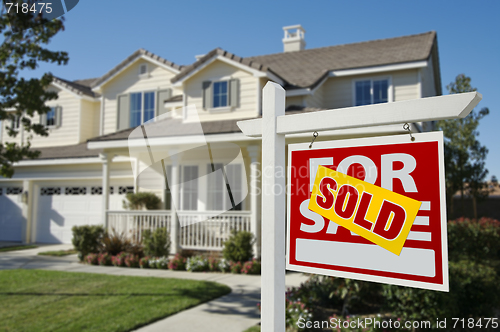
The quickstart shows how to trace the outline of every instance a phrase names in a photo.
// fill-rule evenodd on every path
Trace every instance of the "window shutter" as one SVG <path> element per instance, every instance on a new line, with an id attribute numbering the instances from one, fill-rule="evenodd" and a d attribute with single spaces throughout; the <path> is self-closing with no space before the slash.
<path id="1" fill-rule="evenodd" d="M 56 120 L 55 118 L 56 126 L 56 127 L 60 127 L 62 123 L 62 107 L 58 106 L 59 107 L 56 107 L 55 114 Z"/>
<path id="2" fill-rule="evenodd" d="M 40 114 L 40 124 L 44 126 L 46 126 L 47 121 L 47 117 L 46 114 Z"/>
<path id="3" fill-rule="evenodd" d="M 161 90 L 157 91 L 157 105 L 156 115 L 158 116 L 163 114 L 167 111 L 164 106 L 164 101 L 172 97 L 172 89 L 164 89 L 166 90 Z"/>
<path id="4" fill-rule="evenodd" d="M 237 79 L 231 79 L 229 82 L 229 106 L 233 107 L 237 107 L 238 105 L 238 91 L 239 83 Z"/>
<path id="5" fill-rule="evenodd" d="M 124 95 L 119 95 L 117 98 L 117 130 L 121 130 L 126 129 L 130 127 L 130 99 L 128 94 Z"/>
<path id="6" fill-rule="evenodd" d="M 205 81 L 202 83 L 203 97 L 203 108 L 206 110 L 213 107 L 212 99 L 212 82 L 210 81 Z"/>

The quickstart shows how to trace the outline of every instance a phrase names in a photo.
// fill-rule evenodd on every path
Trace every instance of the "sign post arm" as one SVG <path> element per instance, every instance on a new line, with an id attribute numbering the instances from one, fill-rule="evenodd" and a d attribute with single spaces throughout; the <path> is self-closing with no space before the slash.
<path id="1" fill-rule="evenodd" d="M 285 135 L 277 134 L 277 117 L 285 114 L 285 90 L 276 83 L 268 82 L 263 90 L 262 153 L 262 263 L 261 327 L 263 332 L 285 332 L 285 217 L 286 199 L 285 166 Z"/>

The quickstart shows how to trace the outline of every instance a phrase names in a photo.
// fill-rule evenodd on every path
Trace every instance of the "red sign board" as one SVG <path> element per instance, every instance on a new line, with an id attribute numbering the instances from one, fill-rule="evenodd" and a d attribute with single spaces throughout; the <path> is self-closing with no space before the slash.
<path id="1" fill-rule="evenodd" d="M 289 145 L 287 236 L 287 269 L 297 271 L 436 290 L 448 291 L 448 271 L 444 169 L 443 137 L 441 132 L 415 134 L 416 141 L 411 141 L 409 135 L 404 135 L 323 142 L 317 142 L 309 149 L 309 143 Z M 399 256 L 342 227 L 312 211 L 308 208 L 315 177 L 320 165 L 416 200 L 422 203 Z"/>

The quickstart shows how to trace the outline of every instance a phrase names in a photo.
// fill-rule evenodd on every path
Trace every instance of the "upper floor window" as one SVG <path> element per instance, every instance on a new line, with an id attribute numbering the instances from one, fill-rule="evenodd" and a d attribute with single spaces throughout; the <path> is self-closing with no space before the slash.
<path id="1" fill-rule="evenodd" d="M 217 81 L 206 81 L 202 83 L 203 97 L 203 108 L 206 110 L 222 111 L 226 110 L 229 111 L 238 106 L 238 91 L 239 83 L 237 79 L 229 79 L 231 80 Z"/>
<path id="2" fill-rule="evenodd" d="M 223 81 L 221 82 L 214 82 L 213 85 L 213 106 L 214 108 L 221 107 L 227 107 L 228 105 L 228 81 Z"/>
<path id="3" fill-rule="evenodd" d="M 58 127 L 61 125 L 62 115 L 62 108 L 58 106 L 56 107 L 51 107 L 49 112 L 40 116 L 40 124 L 41 124 L 48 127 Z"/>
<path id="4" fill-rule="evenodd" d="M 384 103 L 389 101 L 389 92 L 390 86 L 389 79 L 370 79 L 368 80 L 361 80 L 355 82 L 355 106 L 367 105 L 372 104 Z"/>
<path id="5" fill-rule="evenodd" d="M 21 121 L 21 117 L 18 115 L 16 115 L 12 121 L 11 119 L 11 129 L 16 131 L 19 130 Z"/>
<path id="6" fill-rule="evenodd" d="M 117 96 L 117 130 L 122 130 L 138 126 L 150 120 L 154 119 L 154 117 L 162 113 L 164 101 L 171 97 L 171 89 L 166 89 L 162 90 L 145 92 L 136 92 Z"/>
<path id="7" fill-rule="evenodd" d="M 154 118 L 155 112 L 155 92 L 140 92 L 136 93 L 130 93 L 130 127 L 135 127 Z"/>

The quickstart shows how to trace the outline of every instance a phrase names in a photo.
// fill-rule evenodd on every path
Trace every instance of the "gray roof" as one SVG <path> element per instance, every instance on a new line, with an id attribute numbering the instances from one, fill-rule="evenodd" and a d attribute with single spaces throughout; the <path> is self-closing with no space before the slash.
<path id="1" fill-rule="evenodd" d="M 186 67 L 172 79 L 172 83 L 187 76 L 193 71 L 215 55 L 221 55 L 253 68 L 264 72 L 271 71 L 287 83 L 286 88 L 302 88 L 313 87 L 322 80 L 329 71 L 351 69 L 377 66 L 410 62 L 428 59 L 435 44 L 436 32 L 431 30 L 430 32 L 414 35 L 356 43 L 304 50 L 300 51 L 280 53 L 242 58 L 218 48 L 212 51 L 191 65 Z"/>
<path id="2" fill-rule="evenodd" d="M 33 150 L 37 150 L 41 152 L 40 156 L 36 160 L 47 159 L 56 159 L 73 158 L 77 158 L 96 157 L 103 151 L 99 149 L 93 150 L 88 150 L 86 142 L 74 145 L 61 146 L 38 148 L 30 148 Z"/>
<path id="3" fill-rule="evenodd" d="M 85 95 L 94 98 L 99 96 L 100 95 L 96 93 L 91 90 L 90 85 L 89 83 L 94 81 L 97 79 L 90 79 L 70 81 L 57 77 L 53 76 L 53 82 L 58 84 L 71 91 L 79 95 Z"/>
<path id="4" fill-rule="evenodd" d="M 195 122 L 193 123 L 183 123 L 181 119 L 176 119 L 168 118 L 163 120 L 144 125 L 147 129 L 148 138 L 180 136 L 186 136 L 200 134 L 199 129 L 199 124 Z M 201 122 L 202 130 L 205 135 L 216 134 L 241 132 L 236 123 L 239 119 L 235 120 L 211 121 Z M 88 142 L 102 141 L 119 140 L 128 139 L 130 135 L 135 128 L 130 128 L 118 132 L 94 138 L 88 140 Z"/>
<path id="5" fill-rule="evenodd" d="M 178 71 L 182 70 L 183 66 L 178 65 L 163 58 L 148 51 L 141 48 L 132 54 L 112 69 L 101 77 L 92 83 L 92 87 L 96 87 L 96 86 L 100 85 L 109 79 L 125 67 L 130 63 L 139 57 L 144 55 L 154 60 L 169 66 Z"/>

